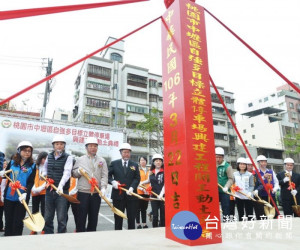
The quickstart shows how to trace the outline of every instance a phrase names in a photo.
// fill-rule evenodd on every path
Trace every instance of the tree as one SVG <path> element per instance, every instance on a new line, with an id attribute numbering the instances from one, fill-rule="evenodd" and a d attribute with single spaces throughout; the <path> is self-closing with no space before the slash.
<path id="1" fill-rule="evenodd" d="M 300 135 L 299 133 L 295 135 L 290 134 L 286 134 L 286 135 L 283 139 L 285 148 L 285 152 L 290 155 L 293 156 L 295 156 L 300 154 Z"/>
<path id="2" fill-rule="evenodd" d="M 140 136 L 143 140 L 146 137 L 148 137 L 149 143 L 149 147 L 158 153 L 163 153 L 163 125 L 162 112 L 160 111 L 156 108 L 152 108 L 148 114 L 144 114 L 144 120 L 141 121 L 136 124 L 136 131 Z"/>

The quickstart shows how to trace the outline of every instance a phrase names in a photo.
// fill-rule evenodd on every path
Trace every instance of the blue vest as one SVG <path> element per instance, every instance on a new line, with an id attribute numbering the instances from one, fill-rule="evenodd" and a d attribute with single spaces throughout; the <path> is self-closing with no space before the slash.
<path id="1" fill-rule="evenodd" d="M 25 171 L 21 170 L 21 166 L 19 165 L 16 166 L 14 161 L 12 159 L 10 169 L 14 172 L 10 173 L 10 175 L 9 177 L 14 181 L 20 181 L 21 185 L 26 188 L 27 186 L 28 179 L 35 167 L 35 164 L 30 165 L 29 163 L 25 163 L 25 164 L 23 167 L 28 171 Z M 16 190 L 13 196 L 9 193 L 11 193 L 11 187 L 8 186 L 7 189 L 5 198 L 8 200 L 13 201 L 19 201 L 18 199 L 19 197 Z M 25 193 L 26 191 L 19 189 L 21 193 Z"/>
<path id="2" fill-rule="evenodd" d="M 61 156 L 56 159 L 55 160 L 54 153 L 55 152 L 53 152 L 48 155 L 48 159 L 47 174 L 48 178 L 50 178 L 54 180 L 54 184 L 57 188 L 63 175 L 64 169 L 65 164 L 69 155 L 68 154 L 64 152 Z M 70 178 L 66 183 L 63 188 L 64 190 L 68 190 L 70 186 Z"/>
<path id="3" fill-rule="evenodd" d="M 270 184 L 272 184 L 273 188 L 274 186 L 273 171 L 271 169 L 267 169 L 266 172 L 268 174 L 272 174 L 272 176 Z M 268 195 L 265 189 L 263 187 L 263 189 L 260 194 L 262 196 L 268 196 Z M 260 175 L 263 177 L 265 173 L 263 173 L 259 168 Z M 266 184 L 268 183 L 268 179 L 264 179 L 264 183 Z M 274 194 L 272 194 L 272 191 L 271 194 L 272 195 L 274 196 Z"/>

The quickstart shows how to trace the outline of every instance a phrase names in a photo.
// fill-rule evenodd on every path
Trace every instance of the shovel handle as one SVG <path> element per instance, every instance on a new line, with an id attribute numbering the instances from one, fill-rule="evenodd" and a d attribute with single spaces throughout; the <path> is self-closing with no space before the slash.
<path id="1" fill-rule="evenodd" d="M 285 176 L 289 177 L 289 184 L 291 188 L 291 190 L 295 190 L 291 187 L 291 175 L 289 173 L 285 173 Z M 295 196 L 293 195 L 292 194 L 294 201 L 294 202 L 297 207 L 297 201 Z"/>
<path id="2" fill-rule="evenodd" d="M 257 201 L 255 199 L 241 191 L 236 191 L 239 192 L 241 194 L 245 196 L 249 199 L 253 201 Z"/>
<path id="3" fill-rule="evenodd" d="M 141 196 L 133 192 L 131 194 L 136 197 L 140 199 L 144 200 L 144 197 Z M 120 187 L 120 189 L 127 192 L 129 190 L 122 187 Z"/>
<path id="4" fill-rule="evenodd" d="M 162 198 L 159 198 L 159 195 L 153 191 L 150 191 L 151 193 L 161 200 L 165 202 L 165 200 L 162 196 Z M 141 184 L 139 186 L 145 189 L 147 188 Z"/>

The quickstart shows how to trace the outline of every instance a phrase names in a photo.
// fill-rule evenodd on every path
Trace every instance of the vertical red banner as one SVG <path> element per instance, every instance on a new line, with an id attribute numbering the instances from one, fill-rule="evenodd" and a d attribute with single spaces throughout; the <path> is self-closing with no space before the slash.
<path id="1" fill-rule="evenodd" d="M 162 31 L 163 90 L 164 96 L 163 102 L 164 138 L 165 185 L 166 195 L 166 237 L 178 242 L 188 245 L 202 245 L 222 242 L 216 167 L 212 112 L 209 78 L 204 13 L 204 8 L 188 0 L 175 0 L 163 16 Z"/>

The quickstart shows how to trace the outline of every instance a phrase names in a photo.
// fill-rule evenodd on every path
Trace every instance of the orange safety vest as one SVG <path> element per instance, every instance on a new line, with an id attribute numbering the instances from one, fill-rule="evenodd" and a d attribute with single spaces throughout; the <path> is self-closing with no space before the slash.
<path id="1" fill-rule="evenodd" d="M 76 189 L 77 179 L 73 177 L 71 177 L 70 179 L 70 183 L 69 194 L 70 192 L 70 191 L 74 189 L 75 187 Z M 75 197 L 73 198 L 77 198 L 77 193 L 71 196 Z"/>
<path id="2" fill-rule="evenodd" d="M 40 179 L 39 174 L 39 169 L 37 169 L 34 181 L 34 185 L 35 187 L 39 187 L 45 183 L 45 181 Z M 46 189 L 43 190 L 39 193 L 38 194 L 31 192 L 31 195 L 34 196 L 45 195 L 46 193 Z"/>
<path id="3" fill-rule="evenodd" d="M 140 169 L 140 182 L 147 180 L 149 176 L 150 171 L 148 169 L 146 173 L 146 175 L 143 169 L 141 167 Z M 144 194 L 144 192 L 138 189 L 137 190 L 138 194 Z M 147 189 L 150 185 L 150 183 L 142 185 L 145 186 Z"/>
<path id="4" fill-rule="evenodd" d="M 235 194 L 235 191 L 232 189 L 237 185 L 233 184 L 230 189 L 232 194 Z M 235 200 L 235 197 L 230 195 L 230 200 Z"/>

